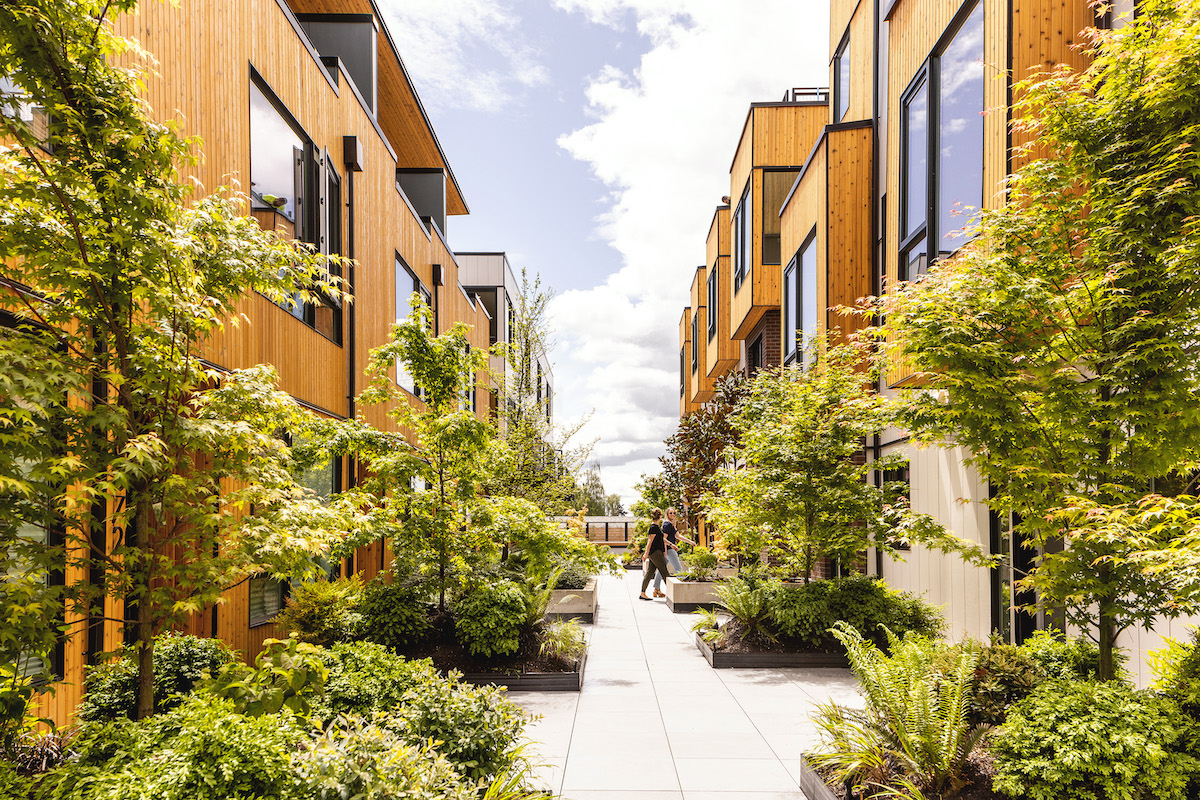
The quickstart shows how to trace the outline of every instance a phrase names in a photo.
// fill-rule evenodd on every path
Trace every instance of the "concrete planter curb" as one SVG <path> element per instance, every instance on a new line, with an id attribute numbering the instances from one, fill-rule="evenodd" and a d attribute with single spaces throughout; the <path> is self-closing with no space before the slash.
<path id="1" fill-rule="evenodd" d="M 820 775 L 808 763 L 800 754 L 800 773 L 798 782 L 802 791 L 809 800 L 839 800 Z"/>
<path id="2" fill-rule="evenodd" d="M 716 592 L 717 581 L 680 581 L 674 578 L 667 578 L 664 583 L 667 607 L 674 613 L 690 613 L 702 608 L 710 610 L 714 608 L 718 599 Z"/>
<path id="3" fill-rule="evenodd" d="M 585 651 L 574 672 L 552 673 L 529 673 L 513 674 L 491 673 L 478 673 L 463 675 L 462 682 L 478 685 L 490 685 L 506 687 L 509 692 L 551 692 L 555 691 L 574 692 L 580 691 L 583 683 L 587 654 Z"/>
<path id="4" fill-rule="evenodd" d="M 712 668 L 732 668 L 736 669 L 797 667 L 812 668 L 849 668 L 849 662 L 845 655 L 836 653 L 810 652 L 788 653 L 731 653 L 716 651 L 697 633 L 695 640 L 698 648 Z"/>
<path id="5" fill-rule="evenodd" d="M 597 610 L 597 580 L 593 576 L 582 589 L 556 589 L 552 591 L 546 614 L 547 618 L 560 619 L 577 619 L 586 623 L 594 623 Z"/>

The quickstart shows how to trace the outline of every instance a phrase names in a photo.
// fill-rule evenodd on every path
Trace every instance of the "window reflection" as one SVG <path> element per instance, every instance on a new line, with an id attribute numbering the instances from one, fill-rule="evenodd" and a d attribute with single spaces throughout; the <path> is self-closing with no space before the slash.
<path id="1" fill-rule="evenodd" d="M 983 52 L 984 24 L 983 5 L 979 3 L 940 57 L 938 125 L 938 226 L 940 255 L 948 255 L 967 241 L 968 237 L 962 229 L 970 222 L 974 211 L 983 205 L 984 77 Z"/>
<path id="2" fill-rule="evenodd" d="M 297 221 L 297 202 L 302 190 L 303 168 L 304 141 L 290 125 L 256 84 L 251 81 L 250 90 L 251 121 L 250 138 L 251 160 L 251 193 L 254 209 L 274 209 L 293 223 Z"/>
<path id="3" fill-rule="evenodd" d="M 923 77 L 918 87 L 911 95 L 904 108 L 903 122 L 904 126 L 903 137 L 905 176 L 902 233 L 905 238 L 914 233 L 925 221 L 927 198 L 928 145 L 928 83 Z"/>

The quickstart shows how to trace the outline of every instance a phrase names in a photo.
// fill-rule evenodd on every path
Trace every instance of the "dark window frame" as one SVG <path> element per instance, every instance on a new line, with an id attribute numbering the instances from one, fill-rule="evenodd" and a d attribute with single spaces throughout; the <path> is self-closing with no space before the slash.
<path id="1" fill-rule="evenodd" d="M 680 365 L 680 397 L 683 398 L 686 396 L 686 348 L 681 346 L 679 353 Z"/>
<path id="2" fill-rule="evenodd" d="M 902 94 L 900 104 L 900 196 L 898 206 L 900 243 L 898 251 L 897 272 L 898 281 L 920 281 L 934 262 L 943 257 L 949 257 L 970 240 L 961 241 L 956 248 L 943 255 L 933 249 L 945 232 L 938 230 L 939 209 L 940 119 L 942 99 L 940 91 L 941 59 L 976 10 L 982 8 L 984 0 L 964 2 Z M 909 228 L 908 209 L 909 137 L 907 108 L 923 87 L 926 92 L 925 190 L 923 222 L 906 235 Z M 914 276 L 909 268 L 922 245 L 925 251 L 923 264 L 918 261 Z M 986 9 L 983 21 L 986 41 Z"/>
<path id="3" fill-rule="evenodd" d="M 693 312 L 692 319 L 692 331 L 691 364 L 693 376 L 698 374 L 699 360 L 698 354 L 699 350 L 699 310 L 698 308 Z"/>
<path id="4" fill-rule="evenodd" d="M 838 45 L 833 58 L 833 80 L 831 109 L 833 113 L 833 124 L 841 123 L 849 113 L 849 104 L 850 95 L 848 81 L 843 79 L 842 72 L 842 67 L 849 64 L 850 50 L 850 31 L 849 26 Z"/>
<path id="5" fill-rule="evenodd" d="M 799 271 L 800 257 L 801 250 L 797 250 L 787 264 L 783 272 L 783 311 L 782 316 L 784 333 L 783 350 L 784 363 L 789 364 L 795 361 L 797 357 L 797 329 L 798 314 L 800 306 L 799 297 L 800 290 L 797 276 Z"/>
<path id="6" fill-rule="evenodd" d="M 718 267 L 715 263 L 711 269 L 707 281 L 707 335 L 709 343 L 713 340 L 716 334 L 716 312 L 719 301 Z"/>
<path id="7" fill-rule="evenodd" d="M 734 263 L 734 294 L 738 292 L 751 275 L 753 255 L 753 229 L 752 222 L 753 210 L 752 206 L 753 168 L 733 214 L 732 256 Z M 746 242 L 747 232 L 750 238 L 748 249 Z M 748 201 L 751 206 L 748 213 L 746 208 Z"/>

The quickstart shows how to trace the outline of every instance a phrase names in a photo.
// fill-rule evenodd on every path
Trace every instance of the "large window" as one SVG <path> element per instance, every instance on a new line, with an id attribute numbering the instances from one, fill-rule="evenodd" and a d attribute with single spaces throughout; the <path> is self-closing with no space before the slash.
<path id="1" fill-rule="evenodd" d="M 849 111 L 850 70 L 850 38 L 848 30 L 834 55 L 833 82 L 833 106 L 834 112 L 833 123 L 842 122 Z"/>
<path id="2" fill-rule="evenodd" d="M 287 584 L 267 575 L 260 575 L 249 578 L 249 626 L 254 627 L 270 623 L 282 609 L 288 590 Z"/>
<path id="3" fill-rule="evenodd" d="M 733 242 L 732 255 L 734 263 L 734 292 L 740 289 L 750 271 L 753 253 L 752 216 L 752 198 L 753 173 L 752 172 L 733 216 Z"/>
<path id="4" fill-rule="evenodd" d="M 337 255 L 342 251 L 342 211 L 340 179 L 328 152 L 317 148 L 295 119 L 256 74 L 252 74 L 250 84 L 250 189 L 252 213 L 263 227 L 310 244 L 321 253 Z M 327 297 L 311 303 L 299 295 L 284 306 L 295 316 L 333 341 L 341 343 L 342 316 L 339 305 Z"/>
<path id="5" fill-rule="evenodd" d="M 717 325 L 716 321 L 718 310 L 718 269 L 715 262 L 710 269 L 707 281 L 707 338 L 711 342 L 715 336 Z"/>
<path id="6" fill-rule="evenodd" d="M 423 304 L 428 308 L 431 304 L 431 294 L 403 259 L 398 253 L 395 258 L 395 314 L 397 323 L 407 320 L 414 311 L 411 300 L 413 293 L 417 294 Z M 419 397 L 419 392 L 412 375 L 403 362 L 397 359 L 396 364 L 396 384 Z"/>
<path id="7" fill-rule="evenodd" d="M 804 243 L 784 272 L 784 309 L 785 333 L 784 352 L 785 360 L 796 358 L 803 360 L 804 351 L 819 332 L 819 313 L 817 275 L 816 232 L 815 227 L 808 235 Z"/>
<path id="8" fill-rule="evenodd" d="M 953 26 L 902 97 L 901 140 L 901 238 L 899 280 L 917 280 L 927 271 L 929 262 L 953 253 L 970 238 L 963 229 L 970 224 L 973 212 L 983 204 L 984 69 L 984 17 L 982 1 L 960 14 L 958 26 Z"/>

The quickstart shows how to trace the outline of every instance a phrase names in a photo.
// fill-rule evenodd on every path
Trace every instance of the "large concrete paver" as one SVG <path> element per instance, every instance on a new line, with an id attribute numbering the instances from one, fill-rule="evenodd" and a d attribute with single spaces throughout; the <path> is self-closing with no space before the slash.
<path id="1" fill-rule="evenodd" d="M 712 670 L 694 646 L 690 615 L 673 615 L 662 600 L 647 602 L 636 600 L 641 574 L 630 572 L 601 578 L 597 623 L 589 628 L 589 657 L 581 693 L 512 693 L 512 699 L 541 718 L 528 728 L 545 783 L 568 800 L 806 800 L 797 783 L 799 753 L 816 742 L 817 733 L 809 717 L 816 703 L 832 700 L 845 704 L 861 705 L 854 676 L 849 670 L 830 669 Z"/>

